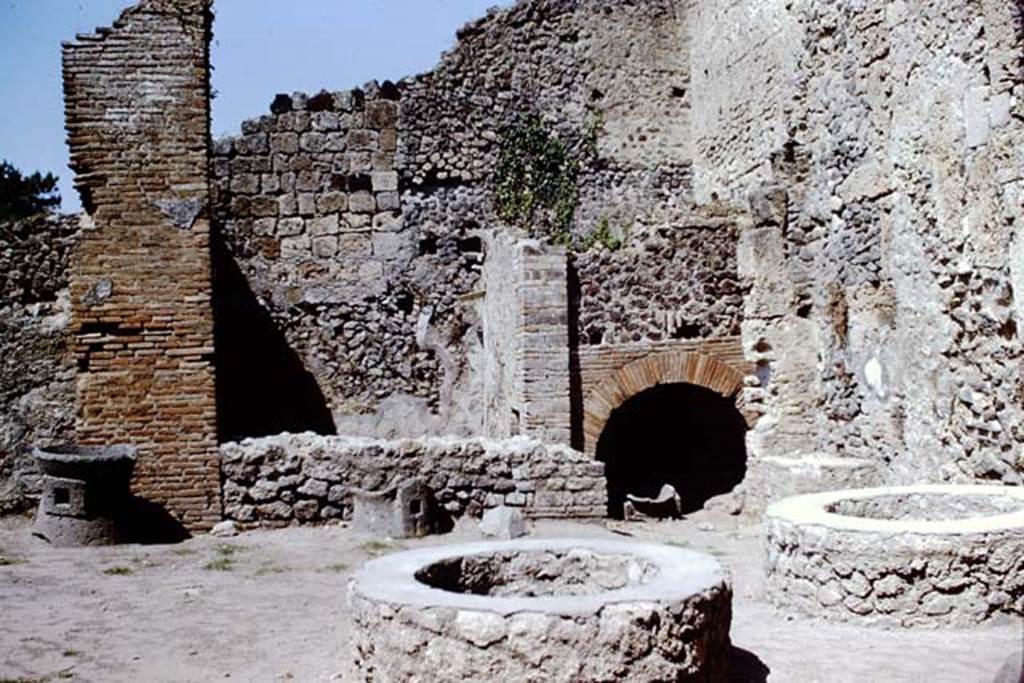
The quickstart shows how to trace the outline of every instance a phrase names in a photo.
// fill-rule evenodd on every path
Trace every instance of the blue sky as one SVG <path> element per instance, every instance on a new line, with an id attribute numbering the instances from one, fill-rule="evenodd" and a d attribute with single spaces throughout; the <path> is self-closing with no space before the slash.
<path id="1" fill-rule="evenodd" d="M 371 79 L 396 79 L 433 68 L 442 52 L 453 45 L 455 30 L 467 21 L 483 15 L 490 6 L 511 4 L 511 0 L 215 0 L 216 21 L 212 52 L 214 89 L 213 132 L 215 136 L 236 132 L 242 120 L 264 114 L 277 92 L 340 90 L 359 85 Z M 63 123 L 60 71 L 60 42 L 110 23 L 132 0 L 0 0 L 0 159 L 6 158 L 24 171 L 51 171 L 59 176 L 64 211 L 77 211 L 80 202 L 72 187 Z"/>

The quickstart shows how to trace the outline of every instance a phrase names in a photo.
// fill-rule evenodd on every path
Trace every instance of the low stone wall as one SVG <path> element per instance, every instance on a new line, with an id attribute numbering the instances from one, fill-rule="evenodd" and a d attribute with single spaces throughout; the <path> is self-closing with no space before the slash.
<path id="1" fill-rule="evenodd" d="M 603 464 L 565 446 L 545 445 L 526 437 L 497 440 L 444 437 L 390 441 L 350 437 L 326 437 L 309 433 L 294 435 L 288 434 L 221 445 L 225 517 L 246 526 L 282 526 L 350 517 L 352 489 L 377 490 L 385 487 L 396 479 L 417 476 L 425 478 L 440 506 L 450 515 L 478 514 L 485 509 L 502 505 L 520 508 L 529 517 L 605 517 L 607 500 Z"/>

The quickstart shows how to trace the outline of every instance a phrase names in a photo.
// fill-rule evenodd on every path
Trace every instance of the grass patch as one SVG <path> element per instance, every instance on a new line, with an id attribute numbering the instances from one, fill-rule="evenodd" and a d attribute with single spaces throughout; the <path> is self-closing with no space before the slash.
<path id="1" fill-rule="evenodd" d="M 189 556 L 196 555 L 197 551 L 192 548 L 177 548 L 171 551 L 173 554 L 179 556 Z"/>
<path id="2" fill-rule="evenodd" d="M 0 567 L 7 566 L 12 566 L 26 563 L 26 560 L 22 558 L 4 555 L 0 554 Z M 0 683 L 2 683 L 1 679 Z"/>
<path id="3" fill-rule="evenodd" d="M 327 566 L 322 569 L 325 571 L 336 573 L 342 573 L 346 571 L 350 568 L 349 565 L 343 562 L 339 562 Z"/>
<path id="4" fill-rule="evenodd" d="M 230 571 L 234 569 L 235 563 L 231 557 L 219 557 L 204 564 L 203 568 L 207 570 L 216 571 Z"/>
<path id="5" fill-rule="evenodd" d="M 235 567 L 235 556 L 239 553 L 246 551 L 248 547 L 242 545 L 222 544 L 216 546 L 214 550 L 216 554 L 215 558 L 207 562 L 202 568 L 214 571 L 232 571 Z"/>
<path id="6" fill-rule="evenodd" d="M 691 545 L 687 541 L 683 540 L 668 540 L 663 542 L 667 545 L 669 545 L 683 548 L 687 548 Z"/>
<path id="7" fill-rule="evenodd" d="M 291 568 L 270 563 L 259 566 L 255 572 L 255 576 L 259 577 L 269 575 L 286 573 L 292 570 Z"/>
<path id="8" fill-rule="evenodd" d="M 125 566 L 113 566 L 115 567 L 110 567 L 103 570 L 103 574 L 111 576 L 119 576 L 130 575 L 134 573 L 134 570 L 132 568 Z"/>
<path id="9" fill-rule="evenodd" d="M 248 549 L 246 546 L 226 544 L 221 544 L 215 547 L 217 554 L 223 557 L 232 557 L 235 555 Z"/>
<path id="10" fill-rule="evenodd" d="M 62 652 L 62 656 L 67 657 L 79 657 L 82 653 L 76 650 L 72 649 L 67 649 Z"/>
<path id="11" fill-rule="evenodd" d="M 360 547 L 368 556 L 375 557 L 404 548 L 401 544 L 389 541 L 372 540 L 362 544 Z"/>

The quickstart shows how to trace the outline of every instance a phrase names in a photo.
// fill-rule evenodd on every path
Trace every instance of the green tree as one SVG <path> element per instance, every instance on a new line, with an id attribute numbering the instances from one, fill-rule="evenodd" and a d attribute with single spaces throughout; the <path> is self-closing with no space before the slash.
<path id="1" fill-rule="evenodd" d="M 38 172 L 25 176 L 16 168 L 5 160 L 0 163 L 0 220 L 16 220 L 47 212 L 59 206 L 61 201 L 57 186 L 58 178 L 51 173 L 43 175 Z"/>

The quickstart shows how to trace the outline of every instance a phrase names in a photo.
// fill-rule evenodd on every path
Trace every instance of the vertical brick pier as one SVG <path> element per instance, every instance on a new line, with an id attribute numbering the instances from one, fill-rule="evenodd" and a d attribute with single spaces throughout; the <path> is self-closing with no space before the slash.
<path id="1" fill-rule="evenodd" d="M 162 506 L 190 530 L 206 529 L 221 518 L 213 359 L 208 163 L 209 155 L 209 46 L 211 27 L 209 0 L 142 0 L 108 27 L 64 45 L 63 62 L 67 129 L 73 169 L 85 212 L 82 237 L 73 256 L 70 275 L 77 375 L 78 440 L 89 445 L 128 443 L 139 449 L 132 492 Z"/>

